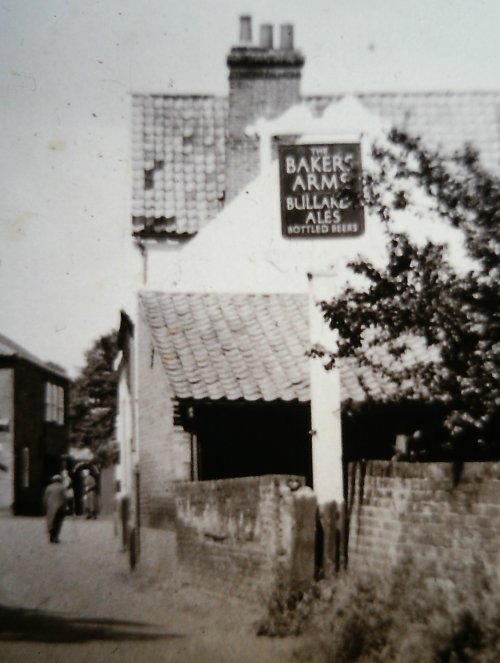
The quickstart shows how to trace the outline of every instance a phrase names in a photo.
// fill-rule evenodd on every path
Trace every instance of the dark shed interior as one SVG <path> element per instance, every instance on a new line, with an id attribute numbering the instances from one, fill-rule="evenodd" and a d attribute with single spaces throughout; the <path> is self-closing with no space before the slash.
<path id="1" fill-rule="evenodd" d="M 199 402 L 187 409 L 192 413 L 189 428 L 196 435 L 198 479 L 204 480 L 275 474 L 291 474 L 304 476 L 309 486 L 312 481 L 312 465 L 310 435 L 310 409 L 307 403 L 277 401 L 273 402 Z"/>

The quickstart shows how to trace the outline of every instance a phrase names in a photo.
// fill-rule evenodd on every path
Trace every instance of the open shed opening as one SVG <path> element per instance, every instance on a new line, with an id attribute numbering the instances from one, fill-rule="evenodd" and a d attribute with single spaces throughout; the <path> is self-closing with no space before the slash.
<path id="1" fill-rule="evenodd" d="M 272 474 L 300 475 L 304 477 L 308 485 L 312 485 L 312 459 L 310 430 L 311 426 L 309 404 L 279 401 L 270 403 L 198 403 L 192 408 L 196 447 L 195 458 L 198 480 L 210 480 Z"/>

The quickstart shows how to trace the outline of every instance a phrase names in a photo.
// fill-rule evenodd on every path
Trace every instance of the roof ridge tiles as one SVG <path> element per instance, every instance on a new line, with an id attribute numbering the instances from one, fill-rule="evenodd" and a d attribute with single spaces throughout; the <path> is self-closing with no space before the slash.
<path id="1" fill-rule="evenodd" d="M 164 93 L 160 92 L 131 92 L 132 99 L 150 98 L 159 99 L 170 99 L 207 100 L 213 100 L 228 102 L 228 95 L 213 93 L 201 93 L 181 92 L 177 93 L 171 92 Z"/>
<path id="2" fill-rule="evenodd" d="M 380 91 L 376 90 L 370 91 L 352 91 L 312 94 L 302 94 L 302 100 L 317 99 L 341 99 L 345 97 L 376 97 L 415 96 L 429 97 L 427 96 L 445 96 L 449 97 L 460 96 L 500 96 L 500 88 L 494 89 L 454 90 L 446 89 L 436 90 L 384 90 Z"/>
<path id="3" fill-rule="evenodd" d="M 305 93 L 301 95 L 301 100 L 317 98 L 319 99 L 336 98 L 341 98 L 351 96 L 357 97 L 374 96 L 408 96 L 412 95 L 427 96 L 470 96 L 493 95 L 500 95 L 500 89 L 490 88 L 482 89 L 478 88 L 469 90 L 444 89 L 400 90 L 372 90 L 356 91 L 350 90 L 314 93 Z M 150 98 L 159 99 L 170 99 L 174 100 L 178 99 L 195 100 L 215 100 L 227 103 L 229 99 L 229 94 L 210 93 L 172 92 L 163 93 L 161 92 L 131 92 L 132 99 Z"/>

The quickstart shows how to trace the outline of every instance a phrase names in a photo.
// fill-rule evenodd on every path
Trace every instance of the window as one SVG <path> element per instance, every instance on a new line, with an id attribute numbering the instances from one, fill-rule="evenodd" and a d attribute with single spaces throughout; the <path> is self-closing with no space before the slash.
<path id="1" fill-rule="evenodd" d="M 45 385 L 45 421 L 52 422 L 62 425 L 64 424 L 64 391 L 63 387 L 47 382 Z"/>
<path id="2" fill-rule="evenodd" d="M 64 391 L 62 387 L 56 387 L 57 391 L 57 423 L 63 426 L 64 422 Z"/>
<path id="3" fill-rule="evenodd" d="M 21 465 L 22 471 L 21 476 L 22 488 L 28 488 L 30 484 L 29 480 L 30 476 L 30 451 L 28 447 L 23 447 L 21 455 Z"/>

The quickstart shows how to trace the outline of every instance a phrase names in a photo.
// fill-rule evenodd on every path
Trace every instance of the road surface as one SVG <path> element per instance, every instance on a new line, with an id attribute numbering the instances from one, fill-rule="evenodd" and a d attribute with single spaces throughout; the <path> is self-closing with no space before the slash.
<path id="1" fill-rule="evenodd" d="M 179 585 L 175 571 L 175 541 L 172 533 L 144 531 L 141 567 L 132 572 L 128 568 L 127 555 L 120 551 L 112 520 L 89 521 L 79 518 L 67 518 L 63 525 L 60 545 L 48 544 L 43 518 L 15 518 L 3 515 L 0 519 L 0 662 L 5 663 L 141 663 L 282 663 L 292 661 L 297 642 L 294 638 L 276 639 L 257 637 L 252 626 L 262 613 L 262 606 L 250 606 L 236 599 L 223 598 L 194 587 Z"/>

